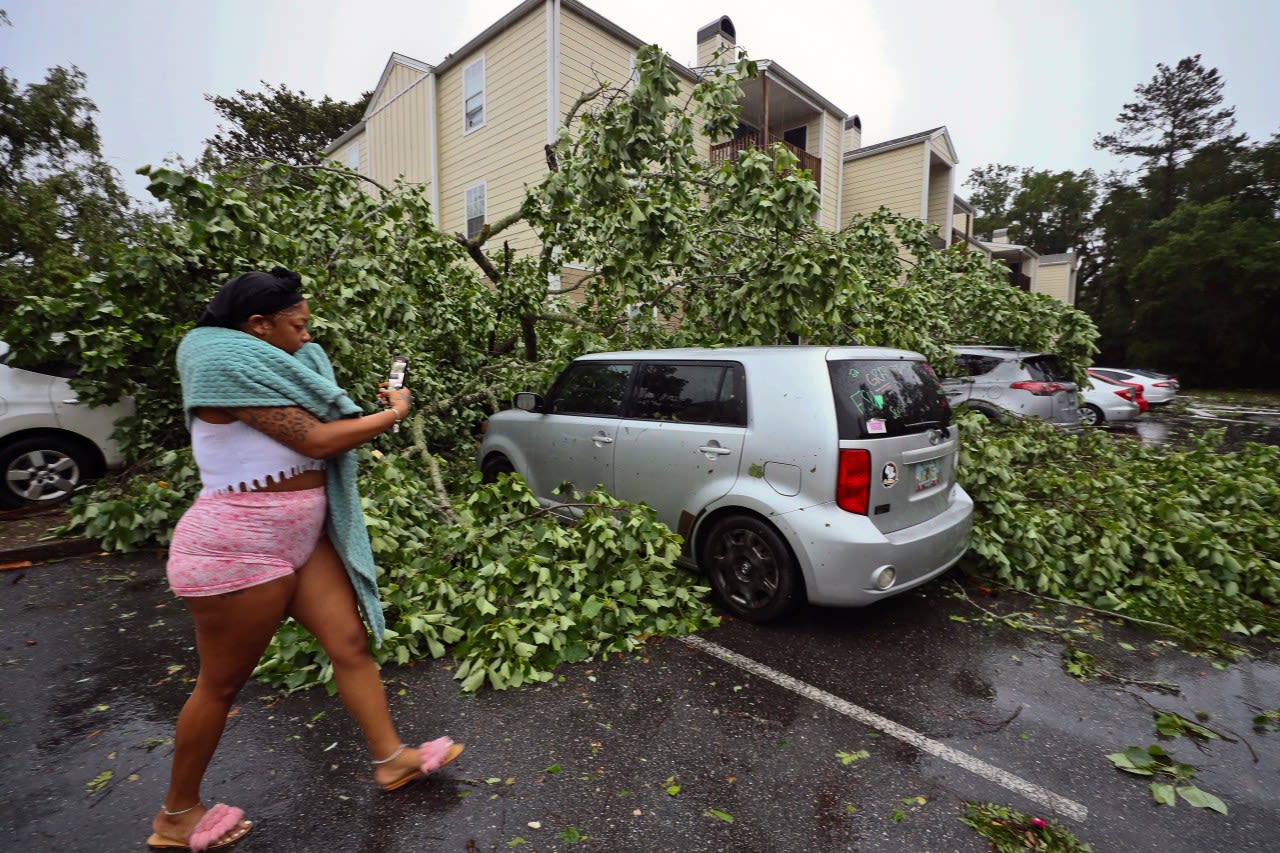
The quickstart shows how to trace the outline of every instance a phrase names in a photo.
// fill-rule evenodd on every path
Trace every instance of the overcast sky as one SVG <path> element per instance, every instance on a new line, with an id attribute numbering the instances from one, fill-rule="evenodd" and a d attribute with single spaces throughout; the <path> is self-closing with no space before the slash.
<path id="1" fill-rule="evenodd" d="M 739 0 L 588 0 L 587 5 L 646 42 L 657 42 L 677 60 L 692 65 L 697 29 L 726 13 L 734 22 L 739 44 L 754 58 L 775 61 L 848 113 L 860 115 L 867 145 L 945 124 L 959 155 L 961 177 L 983 164 L 1000 163 L 1058 171 L 1092 169 L 1103 173 L 1122 164 L 1091 146 L 1098 133 L 1113 130 L 1118 112 L 1157 68 L 1197 53 L 1226 80 L 1225 101 L 1237 108 L 1237 129 L 1259 142 L 1280 131 L 1280 2 L 1265 0 L 814 0 L 807 2 Z M 134 169 L 177 155 L 193 161 L 216 129 L 216 115 L 202 95 L 261 89 L 261 81 L 346 101 L 374 87 L 391 51 L 436 64 L 517 5 L 515 0 L 39 0 L 0 0 L 13 25 L 0 30 L 0 62 L 22 85 L 42 79 L 48 67 L 76 65 L 88 75 L 88 93 L 97 105 L 105 154 L 136 196 L 146 192 Z"/>

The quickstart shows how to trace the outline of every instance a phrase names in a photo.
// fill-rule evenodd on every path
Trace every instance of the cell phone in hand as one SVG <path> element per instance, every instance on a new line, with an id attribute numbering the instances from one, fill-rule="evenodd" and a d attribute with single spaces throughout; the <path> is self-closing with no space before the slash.
<path id="1" fill-rule="evenodd" d="M 397 355 L 392 358 L 389 370 L 387 376 L 387 387 L 390 389 L 398 389 L 403 388 L 407 379 L 408 365 L 408 360 L 405 356 Z"/>

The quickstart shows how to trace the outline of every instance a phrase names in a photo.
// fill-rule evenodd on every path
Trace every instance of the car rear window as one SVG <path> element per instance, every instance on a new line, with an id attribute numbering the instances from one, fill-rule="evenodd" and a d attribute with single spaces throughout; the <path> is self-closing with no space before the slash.
<path id="1" fill-rule="evenodd" d="M 901 435 L 949 425 L 951 421 L 951 409 L 945 393 L 931 367 L 923 361 L 907 360 L 842 360 L 828 362 L 840 440 L 850 440 Z"/>
<path id="2" fill-rule="evenodd" d="M 1052 382 L 1067 381 L 1068 377 L 1056 355 L 1039 355 L 1025 359 L 1024 366 L 1033 380 L 1038 381 Z"/>

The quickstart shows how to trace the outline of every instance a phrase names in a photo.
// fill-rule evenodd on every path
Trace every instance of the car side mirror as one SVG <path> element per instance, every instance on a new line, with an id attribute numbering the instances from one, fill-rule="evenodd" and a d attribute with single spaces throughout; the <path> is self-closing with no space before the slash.
<path id="1" fill-rule="evenodd" d="M 543 402 L 541 395 L 531 392 L 518 392 L 514 395 L 513 402 L 514 409 L 515 408 L 529 412 L 541 412 Z"/>

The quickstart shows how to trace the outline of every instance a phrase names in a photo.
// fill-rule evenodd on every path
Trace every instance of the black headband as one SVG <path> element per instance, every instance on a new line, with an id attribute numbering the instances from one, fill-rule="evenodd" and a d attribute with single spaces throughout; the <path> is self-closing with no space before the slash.
<path id="1" fill-rule="evenodd" d="M 257 314 L 268 315 L 292 306 L 304 300 L 301 290 L 301 278 L 299 274 L 282 267 L 275 267 L 269 272 L 250 272 L 242 274 L 226 282 L 213 297 L 197 321 L 197 326 L 214 326 L 238 329 L 250 317 Z"/>

